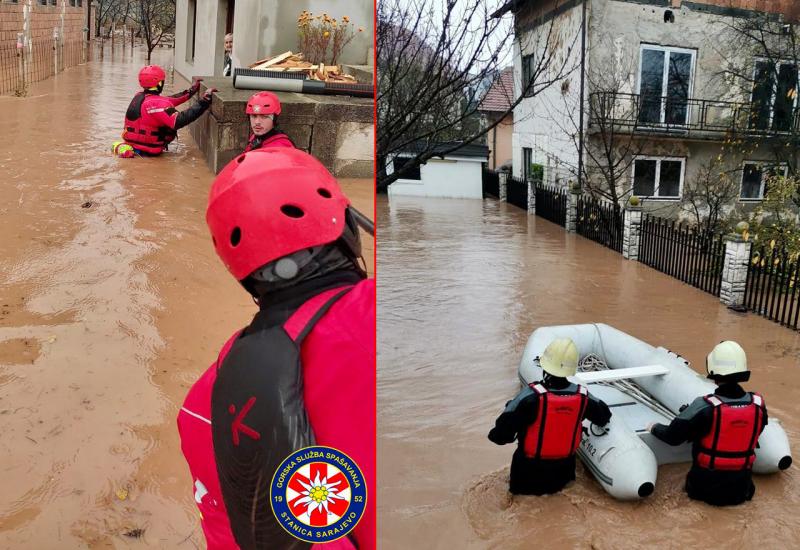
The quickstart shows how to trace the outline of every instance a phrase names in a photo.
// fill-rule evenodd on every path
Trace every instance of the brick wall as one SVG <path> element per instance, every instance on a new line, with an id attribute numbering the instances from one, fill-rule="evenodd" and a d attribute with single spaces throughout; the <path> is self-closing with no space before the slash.
<path id="1" fill-rule="evenodd" d="M 42 5 L 40 0 L 31 0 L 31 39 L 35 42 L 52 39 L 53 29 L 61 25 L 62 4 L 67 5 L 64 11 L 64 38 L 65 42 L 83 39 L 83 30 L 86 26 L 87 10 L 91 0 L 81 0 L 82 7 L 77 7 L 78 0 L 57 0 L 57 5 L 53 5 L 52 0 L 47 0 L 47 5 Z M 22 32 L 23 28 L 23 0 L 18 3 L 13 3 L 8 0 L 0 0 L 0 49 L 15 47 L 17 33 Z"/>

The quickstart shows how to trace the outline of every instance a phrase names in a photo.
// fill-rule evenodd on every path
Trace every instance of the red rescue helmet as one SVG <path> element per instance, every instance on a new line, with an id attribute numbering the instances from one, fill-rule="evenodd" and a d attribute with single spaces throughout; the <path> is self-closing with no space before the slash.
<path id="1" fill-rule="evenodd" d="M 267 115 L 272 114 L 278 116 L 281 112 L 281 104 L 279 99 L 276 94 L 268 91 L 263 91 L 255 94 L 249 99 L 246 108 L 246 115 L 256 114 Z"/>
<path id="2" fill-rule="evenodd" d="M 146 89 L 158 87 L 160 83 L 164 81 L 166 77 L 165 71 L 159 65 L 148 65 L 141 69 L 138 76 L 138 79 L 141 86 Z"/>
<path id="3" fill-rule="evenodd" d="M 343 193 L 336 180 L 320 162 L 310 155 L 298 149 L 281 147 L 260 149 L 242 154 L 231 161 L 215 179 L 210 189 L 206 218 L 217 254 L 236 279 L 241 281 L 265 264 L 301 250 L 334 242 L 343 235 L 347 221 L 346 214 L 350 201 Z"/>

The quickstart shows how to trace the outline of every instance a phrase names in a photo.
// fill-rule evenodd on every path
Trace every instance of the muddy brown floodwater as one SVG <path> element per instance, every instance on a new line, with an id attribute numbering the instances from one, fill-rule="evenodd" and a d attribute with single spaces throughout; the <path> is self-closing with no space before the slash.
<path id="1" fill-rule="evenodd" d="M 109 152 L 111 142 L 119 137 L 126 107 L 137 89 L 136 74 L 145 61 L 140 53 L 113 58 L 107 50 L 105 59 L 67 70 L 54 79 L 33 85 L 26 98 L 0 97 L 0 310 L 0 548 L 204 548 L 188 472 L 181 453 L 174 417 L 190 384 L 214 359 L 225 340 L 255 314 L 255 306 L 214 255 L 204 220 L 207 192 L 213 177 L 185 129 L 174 148 L 160 158 L 116 159 Z M 351 179 L 342 185 L 362 212 L 372 213 L 372 181 Z M 172 51 L 157 50 L 153 62 L 170 66 Z M 364 237 L 368 265 L 372 267 L 372 238 Z M 171 89 L 183 89 L 188 84 L 177 79 Z"/>
<path id="2" fill-rule="evenodd" d="M 800 527 L 800 484 L 797 465 L 780 474 L 756 477 L 757 492 L 751 504 L 724 510 L 690 501 L 681 490 L 688 464 L 660 467 L 655 493 L 643 502 L 626 503 L 612 500 L 581 466 L 577 468 L 577 481 L 557 496 L 512 498 L 507 491 L 508 469 L 514 445 L 496 446 L 485 437 L 506 402 L 518 391 L 517 367 L 527 338 L 540 325 L 605 322 L 646 341 L 676 351 L 702 369 L 706 353 L 722 339 L 735 339 L 745 347 L 753 374 L 748 387 L 763 392 L 771 415 L 781 418 L 794 448 L 800 450 L 800 401 L 797 397 L 799 334 L 758 316 L 732 313 L 711 296 L 581 237 L 566 234 L 560 227 L 494 200 L 379 199 L 378 317 L 379 539 L 380 548 L 596 548 L 795 548 Z"/>

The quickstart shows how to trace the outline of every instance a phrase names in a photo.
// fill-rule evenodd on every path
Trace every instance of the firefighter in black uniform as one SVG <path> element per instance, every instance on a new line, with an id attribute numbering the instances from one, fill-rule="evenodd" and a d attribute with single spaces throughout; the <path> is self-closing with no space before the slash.
<path id="1" fill-rule="evenodd" d="M 540 495 L 558 492 L 575 477 L 575 453 L 581 440 L 583 419 L 587 418 L 593 423 L 604 427 L 610 419 L 611 412 L 605 403 L 591 396 L 585 387 L 570 382 L 567 377 L 575 374 L 578 362 L 578 351 L 572 339 L 556 339 L 549 344 L 538 361 L 544 372 L 543 380 L 524 388 L 506 407 L 488 436 L 491 441 L 499 445 L 518 442 L 518 446 L 513 455 L 510 472 L 510 493 Z"/>
<path id="2" fill-rule="evenodd" d="M 748 381 L 750 376 L 744 351 L 738 343 L 726 340 L 717 345 L 707 357 L 706 366 L 708 375 L 718 386 L 713 393 L 696 399 L 668 425 L 654 424 L 648 427 L 654 436 L 671 445 L 679 445 L 688 441 L 692 442 L 693 463 L 686 479 L 685 489 L 690 498 L 719 506 L 740 504 L 751 499 L 756 489 L 752 481 L 752 466 L 755 460 L 755 450 L 759 436 L 768 422 L 767 408 L 760 394 L 745 391 L 738 383 Z"/>

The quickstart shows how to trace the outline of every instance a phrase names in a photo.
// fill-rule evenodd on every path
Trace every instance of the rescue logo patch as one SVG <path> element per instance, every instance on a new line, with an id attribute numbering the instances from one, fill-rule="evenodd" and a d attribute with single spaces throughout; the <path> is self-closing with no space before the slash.
<path id="1" fill-rule="evenodd" d="M 273 476 L 270 491 L 270 501 L 274 515 L 283 528 L 294 537 L 307 542 L 318 543 L 330 542 L 345 536 L 353 529 L 364 514 L 367 497 L 367 489 L 362 472 L 351 458 L 334 448 L 322 446 L 313 446 L 296 451 L 282 462 Z"/>

